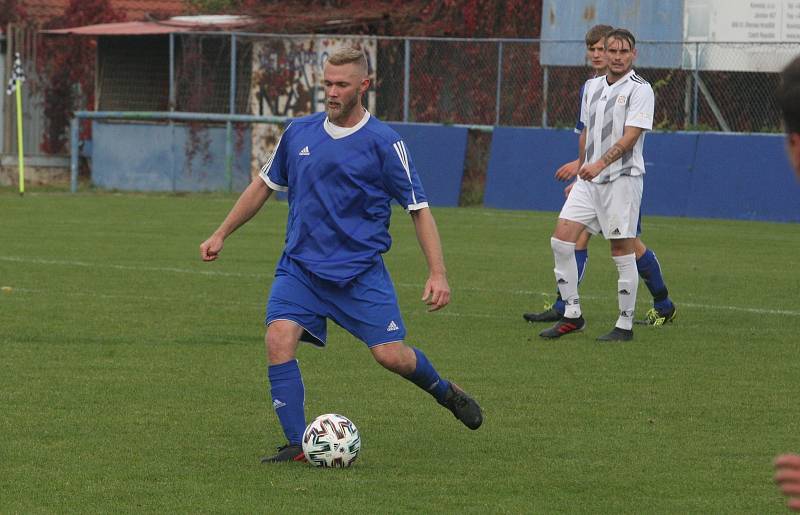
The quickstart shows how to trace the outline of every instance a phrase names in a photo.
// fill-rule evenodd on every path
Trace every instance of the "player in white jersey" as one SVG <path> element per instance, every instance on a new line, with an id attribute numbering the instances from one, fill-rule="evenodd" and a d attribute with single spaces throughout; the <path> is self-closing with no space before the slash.
<path id="1" fill-rule="evenodd" d="M 638 272 L 653 297 L 653 306 L 647 313 L 644 319 L 636 322 L 638 323 L 659 326 L 673 321 L 676 315 L 676 307 L 669 297 L 669 293 L 662 274 L 660 264 L 654 252 L 650 249 L 637 236 L 635 243 L 636 264 Z M 607 74 L 607 61 L 605 53 L 605 36 L 614 28 L 608 25 L 595 25 L 588 30 L 585 37 L 587 61 L 593 70 L 595 78 Z M 555 302 L 545 306 L 545 310 L 540 312 L 525 312 L 522 317 L 529 322 L 557 322 L 565 312 L 565 303 L 559 293 Z M 583 280 L 585 268 L 588 261 L 588 245 L 591 233 L 586 229 L 576 241 L 575 254 L 578 271 L 579 284 Z M 555 178 L 564 182 L 576 178 L 580 164 L 579 158 L 561 166 L 555 174 Z M 576 133 L 583 134 L 584 125 L 579 119 L 575 128 Z M 573 183 L 565 188 L 565 198 L 570 193 Z M 582 103 L 585 83 L 580 90 L 581 105 Z M 641 232 L 641 224 L 638 225 L 637 234 Z"/>
<path id="2" fill-rule="evenodd" d="M 559 291 L 565 303 L 565 315 L 552 327 L 539 334 L 546 338 L 555 338 L 585 328 L 579 301 L 577 265 L 575 258 L 575 243 L 586 228 L 594 234 L 600 232 L 610 241 L 612 256 L 619 271 L 618 294 L 620 315 L 612 331 L 597 338 L 602 341 L 622 341 L 633 339 L 632 325 L 638 282 L 635 251 L 635 243 L 643 183 L 644 163 L 642 154 L 644 131 L 652 128 L 654 97 L 651 86 L 635 73 L 632 67 L 636 55 L 635 37 L 626 29 L 615 29 L 606 36 L 605 45 L 608 68 L 607 75 L 588 80 L 584 88 L 581 111 L 581 121 L 585 126 L 581 135 L 579 152 L 581 165 L 577 175 L 583 180 L 576 182 L 562 209 L 551 242 L 555 260 L 555 273 Z"/>
<path id="3" fill-rule="evenodd" d="M 244 192 L 217 231 L 199 247 L 203 261 L 215 261 L 222 249 L 224 239 L 258 212 L 273 191 L 288 191 L 289 212 L 284 250 L 276 268 L 266 312 L 268 371 L 272 403 L 287 441 L 276 454 L 262 458 L 263 463 L 303 461 L 301 438 L 306 425 L 304 410 L 305 389 L 296 355 L 300 340 L 320 346 L 326 345 L 327 320 L 332 320 L 365 343 L 375 360 L 387 369 L 398 374 L 424 390 L 470 429 L 478 429 L 483 419 L 479 404 L 457 385 L 441 377 L 422 351 L 404 344 L 405 326 L 395 291 L 382 257 L 391 247 L 389 228 L 392 199 L 408 210 L 430 272 L 422 298 L 433 312 L 449 304 L 450 294 L 439 236 L 421 182 L 405 145 L 397 133 L 367 112 L 360 102 L 370 83 L 366 58 L 360 50 L 346 49 L 331 54 L 323 70 L 327 111 L 296 119 L 287 127 L 268 162 Z"/>
<path id="4" fill-rule="evenodd" d="M 800 182 L 800 56 L 798 56 L 784 68 L 781 74 L 781 79 L 777 94 L 777 98 L 782 114 L 784 128 L 786 132 L 786 149 L 788 157 L 797 178 Z M 784 454 L 777 457 L 774 462 L 775 471 L 774 480 L 779 486 L 781 493 L 788 497 L 787 506 L 794 511 L 800 511 L 800 454 Z"/>

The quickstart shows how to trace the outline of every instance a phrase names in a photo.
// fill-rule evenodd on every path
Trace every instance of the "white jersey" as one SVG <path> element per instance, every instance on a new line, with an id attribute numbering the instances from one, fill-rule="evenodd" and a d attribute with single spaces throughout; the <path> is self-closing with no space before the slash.
<path id="1" fill-rule="evenodd" d="M 625 126 L 639 127 L 646 130 L 652 129 L 654 106 L 654 94 L 650 84 L 631 71 L 611 85 L 607 83 L 606 76 L 597 77 L 586 81 L 582 100 L 580 120 L 586 128 L 585 162 L 592 163 L 597 161 L 622 137 Z M 609 165 L 592 181 L 596 183 L 606 183 L 614 180 L 621 175 L 639 176 L 645 173 L 643 154 L 644 132 L 636 142 L 632 150 L 626 152 L 617 160 Z"/>

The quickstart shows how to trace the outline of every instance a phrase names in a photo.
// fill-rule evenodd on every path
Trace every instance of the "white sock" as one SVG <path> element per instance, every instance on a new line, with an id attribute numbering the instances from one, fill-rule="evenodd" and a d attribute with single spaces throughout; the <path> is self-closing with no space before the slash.
<path id="1" fill-rule="evenodd" d="M 560 294 L 565 303 L 565 317 L 570 318 L 577 318 L 581 316 L 581 312 L 578 293 L 578 278 L 577 263 L 575 257 L 575 244 L 567 242 L 551 237 L 551 247 L 553 251 L 555 262 L 554 272 Z"/>
<path id="2" fill-rule="evenodd" d="M 631 330 L 633 326 L 634 312 L 638 287 L 638 275 L 635 254 L 620 256 L 612 256 L 619 274 L 618 285 L 618 302 L 620 314 L 615 326 L 622 329 Z"/>

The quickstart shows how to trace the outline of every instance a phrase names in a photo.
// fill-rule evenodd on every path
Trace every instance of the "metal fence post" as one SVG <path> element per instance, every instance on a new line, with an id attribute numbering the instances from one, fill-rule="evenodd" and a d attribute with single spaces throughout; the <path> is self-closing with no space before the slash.
<path id="1" fill-rule="evenodd" d="M 697 130 L 698 118 L 699 86 L 699 73 L 698 69 L 699 65 L 699 43 L 695 43 L 695 54 L 693 74 L 693 110 L 692 123 L 695 130 Z"/>
<path id="2" fill-rule="evenodd" d="M 500 122 L 501 98 L 501 90 L 503 74 L 502 73 L 503 51 L 503 41 L 500 41 L 498 45 L 498 56 L 497 73 L 496 96 L 495 108 L 496 112 L 495 121 L 495 126 L 499 126 Z"/>
<path id="3" fill-rule="evenodd" d="M 176 107 L 175 67 L 175 33 L 169 33 L 169 80 L 168 103 L 168 108 L 169 112 L 174 112 Z M 171 175 L 174 185 L 174 178 L 177 174 L 175 152 L 175 129 L 173 120 L 169 120 L 171 143 L 170 145 L 171 153 L 170 157 L 171 161 L 170 166 Z"/>
<path id="4" fill-rule="evenodd" d="M 169 37 L 169 110 L 174 112 L 176 103 L 175 80 L 175 34 L 170 32 Z"/>
<path id="5" fill-rule="evenodd" d="M 311 89 L 311 104 L 310 109 L 311 113 L 316 113 L 317 111 L 318 83 L 320 82 L 317 80 L 312 80 Z M 323 63 L 319 62 L 318 57 L 315 57 L 314 66 L 315 70 L 323 71 L 322 65 Z M 320 38 L 315 36 L 313 39 L 313 48 L 319 48 L 320 43 L 319 42 Z M 374 87 L 374 83 L 371 83 L 371 86 Z"/>
<path id="6" fill-rule="evenodd" d="M 692 75 L 688 73 L 685 75 L 684 98 L 684 108 L 683 129 L 687 129 L 690 124 L 692 104 Z"/>
<path id="7" fill-rule="evenodd" d="M 231 33 L 231 51 L 229 101 L 229 114 L 235 114 L 236 73 L 237 45 L 236 33 Z M 232 123 L 229 119 L 226 123 L 226 166 L 227 188 L 229 194 L 233 189 L 233 138 Z"/>
<path id="8" fill-rule="evenodd" d="M 79 150 L 79 117 L 76 114 L 70 121 L 70 185 L 72 194 L 77 192 L 78 176 Z"/>
<path id="9" fill-rule="evenodd" d="M 547 129 L 548 125 L 548 92 L 549 74 L 549 70 L 547 66 L 543 66 L 543 77 L 542 100 L 542 127 Z"/>
<path id="10" fill-rule="evenodd" d="M 411 45 L 409 39 L 404 39 L 404 46 L 405 51 L 404 62 L 404 84 L 403 107 L 403 121 L 408 123 L 409 119 L 410 93 L 410 57 Z"/>

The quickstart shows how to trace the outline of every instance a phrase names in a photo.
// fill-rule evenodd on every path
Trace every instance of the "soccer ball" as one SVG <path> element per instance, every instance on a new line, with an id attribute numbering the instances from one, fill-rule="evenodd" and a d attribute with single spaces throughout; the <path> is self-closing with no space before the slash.
<path id="1" fill-rule="evenodd" d="M 357 458 L 361 445 L 360 435 L 355 425 L 344 416 L 336 414 L 322 414 L 308 425 L 304 432 L 302 440 L 302 446 L 305 457 L 313 466 L 326 467 L 349 467 Z"/>

